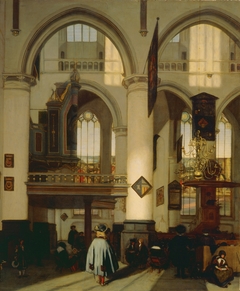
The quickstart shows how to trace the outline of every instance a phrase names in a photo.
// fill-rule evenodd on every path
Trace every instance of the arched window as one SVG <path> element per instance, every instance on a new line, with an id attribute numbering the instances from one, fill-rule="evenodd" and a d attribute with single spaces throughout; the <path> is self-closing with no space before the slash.
<path id="1" fill-rule="evenodd" d="M 79 116 L 77 123 L 77 155 L 80 160 L 78 167 L 80 168 L 79 172 L 84 173 L 96 174 L 100 174 L 101 170 L 100 164 L 101 162 L 101 125 L 96 115 L 88 110 Z M 112 130 L 111 141 L 111 173 L 114 174 L 115 170 L 115 134 Z"/>
<path id="2" fill-rule="evenodd" d="M 82 173 L 100 173 L 100 124 L 96 115 L 90 111 L 86 111 L 80 115 L 77 124 L 77 155 L 81 161 L 79 166 Z"/>
<path id="3" fill-rule="evenodd" d="M 232 126 L 226 117 L 222 112 L 218 125 L 219 132 L 216 136 L 216 158 L 222 169 L 220 180 L 231 181 L 231 170 L 232 162 L 231 164 L 232 152 Z M 232 188 L 216 188 L 216 197 L 217 201 L 220 206 L 220 216 L 226 216 L 228 217 L 232 215 Z"/>
<path id="4" fill-rule="evenodd" d="M 192 187 L 183 187 L 182 192 L 182 202 L 181 215 L 196 215 L 196 188 Z M 186 149 L 188 148 L 189 141 L 191 140 L 192 136 L 192 116 L 187 111 L 183 111 L 185 112 L 182 112 L 181 125 L 182 142 L 182 146 Z M 189 157 L 183 155 L 185 154 L 183 152 L 182 155 L 183 160 L 185 160 Z"/>

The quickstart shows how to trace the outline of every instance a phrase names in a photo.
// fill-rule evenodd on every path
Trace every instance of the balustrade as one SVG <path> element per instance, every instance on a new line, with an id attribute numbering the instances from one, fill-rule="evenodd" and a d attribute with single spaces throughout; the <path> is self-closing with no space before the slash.
<path id="1" fill-rule="evenodd" d="M 29 173 L 28 178 L 28 183 L 54 183 L 58 184 L 65 183 L 75 184 L 79 183 L 84 184 L 109 184 L 114 185 L 123 184 L 127 184 L 127 176 L 125 175 L 116 175 L 108 174 L 110 175 L 104 174 L 87 174 L 81 173 L 83 174 L 78 174 L 72 173 L 74 174 L 56 173 L 38 173 L 34 172 L 36 173 Z"/>

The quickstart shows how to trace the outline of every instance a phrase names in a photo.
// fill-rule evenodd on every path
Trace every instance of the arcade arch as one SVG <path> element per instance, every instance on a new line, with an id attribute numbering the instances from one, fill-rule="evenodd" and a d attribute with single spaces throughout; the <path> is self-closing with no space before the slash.
<path id="1" fill-rule="evenodd" d="M 80 7 L 74 7 L 67 10 L 61 11 L 45 20 L 32 30 L 33 32 L 24 49 L 21 60 L 21 71 L 28 74 L 32 74 L 37 56 L 45 43 L 60 29 L 66 26 L 80 22 L 84 24 L 90 25 L 103 33 L 114 43 L 120 54 L 122 59 L 124 70 L 124 76 L 137 72 L 137 64 L 133 49 L 130 41 L 126 39 L 123 31 L 115 24 L 113 20 L 108 19 L 104 16 L 95 11 Z"/>
<path id="2" fill-rule="evenodd" d="M 190 12 L 189 11 L 184 14 L 179 16 L 179 18 L 172 23 L 169 23 L 165 29 L 161 33 L 159 36 L 159 43 L 158 41 L 159 49 L 159 55 L 161 56 L 163 52 L 167 45 L 174 36 L 185 29 L 198 24 L 209 24 L 214 26 L 225 32 L 228 36 L 235 41 L 239 47 L 240 41 L 240 36 L 239 31 L 240 25 L 240 21 L 233 16 L 231 18 L 228 11 L 228 13 L 219 9 L 214 9 L 210 8 L 208 9 L 198 10 Z"/>

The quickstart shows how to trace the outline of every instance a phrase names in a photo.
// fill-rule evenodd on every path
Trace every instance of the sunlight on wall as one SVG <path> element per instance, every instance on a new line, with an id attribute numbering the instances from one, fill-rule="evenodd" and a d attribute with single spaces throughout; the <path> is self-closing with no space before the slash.
<path id="1" fill-rule="evenodd" d="M 115 86 L 121 85 L 123 77 L 122 76 L 123 72 L 122 61 L 120 56 L 117 50 L 111 41 L 106 37 L 105 38 L 105 70 L 104 81 L 106 85 L 110 85 Z"/>
<path id="2" fill-rule="evenodd" d="M 221 48 L 221 44 L 223 43 L 222 36 L 223 33 L 219 29 L 209 25 L 201 24 L 190 28 L 189 41 L 189 86 L 212 87 L 220 87 L 221 83 L 221 79 L 220 75 L 215 73 L 221 73 L 222 69 L 221 62 L 224 59 Z"/>

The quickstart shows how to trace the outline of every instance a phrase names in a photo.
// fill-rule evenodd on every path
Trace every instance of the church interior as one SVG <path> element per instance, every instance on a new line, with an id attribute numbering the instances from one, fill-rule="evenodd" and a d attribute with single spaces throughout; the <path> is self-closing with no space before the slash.
<path id="1" fill-rule="evenodd" d="M 57 247 L 58 241 L 67 241 L 71 226 L 75 225 L 78 232 L 84 232 L 86 247 L 91 244 L 95 224 L 104 223 L 111 229 L 111 241 L 121 262 L 126 263 L 125 251 L 131 239 L 142 239 L 149 248 L 157 242 L 170 241 L 175 235 L 175 226 L 184 224 L 188 238 L 197 239 L 206 228 L 218 244 L 222 244 L 235 273 L 240 272 L 240 146 L 240 22 L 238 1 L 190 1 L 136 0 L 47 0 L 0 0 L 0 154 L 0 237 L 1 255 L 8 261 L 12 260 L 15 241 L 23 237 L 27 242 L 41 234 L 46 256 Z M 208 249 L 202 249 L 202 268 L 208 264 L 211 256 Z"/>

